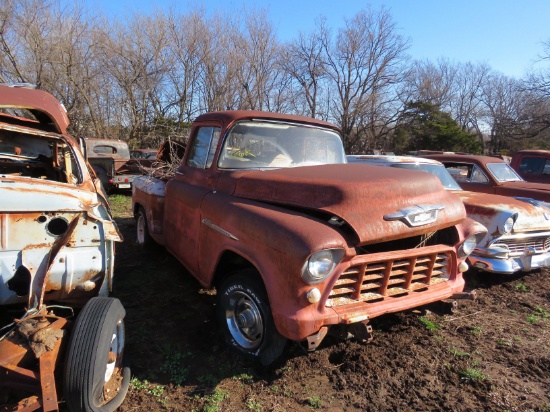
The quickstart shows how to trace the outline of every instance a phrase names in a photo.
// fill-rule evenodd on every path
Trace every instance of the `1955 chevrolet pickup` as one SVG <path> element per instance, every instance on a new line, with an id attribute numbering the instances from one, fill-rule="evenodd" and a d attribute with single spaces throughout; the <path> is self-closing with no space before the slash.
<path id="1" fill-rule="evenodd" d="M 132 201 L 136 220 L 138 242 L 146 245 L 154 242 L 164 245 L 203 286 L 216 288 L 218 317 L 225 340 L 243 354 L 268 365 L 283 352 L 286 340 L 306 341 L 310 350 L 317 348 L 330 327 L 347 325 L 356 337 L 367 340 L 371 337 L 369 319 L 388 313 L 405 310 L 461 294 L 465 285 L 461 273 L 467 269 L 466 258 L 486 232 L 484 227 L 467 218 L 460 199 L 446 191 L 435 176 L 410 173 L 404 170 L 347 164 L 338 128 L 330 123 L 304 117 L 255 111 L 227 111 L 203 114 L 195 120 L 183 160 L 173 178 L 146 176 L 134 180 Z"/>

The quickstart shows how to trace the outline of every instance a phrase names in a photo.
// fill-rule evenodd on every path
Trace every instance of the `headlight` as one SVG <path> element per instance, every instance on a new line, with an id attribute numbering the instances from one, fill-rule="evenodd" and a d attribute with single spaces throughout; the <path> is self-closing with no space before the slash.
<path id="1" fill-rule="evenodd" d="M 466 239 L 460 247 L 459 249 L 459 253 L 460 257 L 465 257 L 471 254 L 474 250 L 477 244 L 477 242 L 476 235 L 471 235 Z"/>
<path id="2" fill-rule="evenodd" d="M 513 226 L 515 222 L 513 217 L 509 217 L 504 223 L 500 228 L 499 226 L 499 232 L 504 235 L 511 232 L 513 228 Z"/>
<path id="3" fill-rule="evenodd" d="M 302 271 L 302 277 L 304 281 L 310 284 L 316 284 L 325 280 L 332 272 L 344 255 L 344 249 L 324 249 L 311 255 L 304 264 Z"/>

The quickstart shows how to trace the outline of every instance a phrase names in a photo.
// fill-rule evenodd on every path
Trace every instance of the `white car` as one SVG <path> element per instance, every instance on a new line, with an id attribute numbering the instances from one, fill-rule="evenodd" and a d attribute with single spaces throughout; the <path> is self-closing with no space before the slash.
<path id="1" fill-rule="evenodd" d="M 521 271 L 529 271 L 533 269 L 550 266 L 550 204 L 526 198 L 517 198 L 462 190 L 443 164 L 435 160 L 423 158 L 406 156 L 390 156 L 348 155 L 347 159 L 349 163 L 366 163 L 376 165 L 401 168 L 431 173 L 439 178 L 443 186 L 460 197 L 464 204 L 469 217 L 484 225 L 488 229 L 488 233 L 468 258 L 468 264 L 482 271 L 510 274 Z"/>
<path id="2" fill-rule="evenodd" d="M 12 85 L 0 85 L 0 307 L 10 307 L 9 311 L 0 310 L 0 372 L 3 389 L 7 388 L 7 397 L 0 399 L 0 409 L 4 409 L 2 402 L 18 397 L 23 387 L 29 396 L 18 403 L 29 409 L 58 410 L 58 399 L 63 396 L 70 411 L 82 411 L 112 410 L 122 403 L 128 389 L 130 370 L 121 366 L 124 346 L 124 309 L 119 300 L 107 296 L 112 287 L 114 262 L 114 243 L 123 241 L 110 212 L 106 196 L 98 178 L 89 170 L 79 144 L 68 133 L 69 120 L 62 104 L 48 92 Z M 57 359 L 63 355 L 65 359 L 63 373 L 56 372 Z M 55 386 L 55 377 L 62 374 L 63 388 Z M 105 396 L 107 386 L 114 389 L 114 397 Z M 78 312 L 74 323 L 69 320 Z"/>

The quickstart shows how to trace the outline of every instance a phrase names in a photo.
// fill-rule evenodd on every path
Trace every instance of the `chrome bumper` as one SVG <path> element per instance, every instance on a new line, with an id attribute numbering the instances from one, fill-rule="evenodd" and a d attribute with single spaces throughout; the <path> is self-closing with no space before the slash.
<path id="1" fill-rule="evenodd" d="M 470 266 L 483 271 L 506 274 L 511 274 L 522 271 L 525 272 L 544 267 L 550 266 L 550 252 L 541 253 L 537 253 L 531 248 L 527 249 L 523 255 L 511 257 L 504 253 L 502 249 L 482 248 L 476 248 L 472 254 L 467 259 Z"/>

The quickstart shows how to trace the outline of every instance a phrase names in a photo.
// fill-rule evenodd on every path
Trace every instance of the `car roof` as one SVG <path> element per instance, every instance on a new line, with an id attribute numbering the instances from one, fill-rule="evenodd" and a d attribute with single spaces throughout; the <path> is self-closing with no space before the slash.
<path id="1" fill-rule="evenodd" d="M 468 155 L 452 154 L 437 154 L 433 155 L 426 155 L 422 157 L 437 160 L 443 163 L 447 162 L 468 163 L 482 164 L 493 163 L 507 163 L 502 159 L 499 158 L 488 156 Z"/>
<path id="2" fill-rule="evenodd" d="M 16 123 L 28 127 L 51 132 L 66 134 L 70 122 L 64 107 L 53 95 L 45 91 L 31 88 L 27 86 L 0 84 L 0 108 L 9 109 L 24 109 L 29 111 L 36 119 L 32 119 L 0 113 L 0 121 L 11 123 Z"/>
<path id="3" fill-rule="evenodd" d="M 225 111 L 211 112 L 200 115 L 194 120 L 197 122 L 217 121 L 222 122 L 224 128 L 239 120 L 247 120 L 262 119 L 276 121 L 286 121 L 294 123 L 299 123 L 312 125 L 332 129 L 339 132 L 339 128 L 333 124 L 325 121 L 302 116 L 277 113 L 260 111 L 246 110 Z"/>

